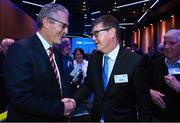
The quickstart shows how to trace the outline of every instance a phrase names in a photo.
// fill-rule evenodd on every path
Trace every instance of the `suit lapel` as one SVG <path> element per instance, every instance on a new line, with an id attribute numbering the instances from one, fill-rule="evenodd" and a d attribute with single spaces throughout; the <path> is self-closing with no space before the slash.
<path id="1" fill-rule="evenodd" d="M 103 53 L 99 52 L 98 56 L 97 57 L 97 61 L 96 65 L 98 65 L 94 68 L 97 68 L 97 75 L 96 73 L 97 77 L 97 81 L 98 79 L 99 81 L 100 82 L 96 81 L 98 82 L 98 87 L 100 87 L 99 90 L 100 88 L 100 92 L 101 90 L 103 94 L 105 92 L 104 89 L 104 85 L 102 73 L 102 65 Z M 99 73 L 100 73 L 100 74 L 99 75 Z"/>
<path id="2" fill-rule="evenodd" d="M 32 38 L 32 41 L 33 45 L 32 46 L 37 55 L 39 55 L 39 58 L 42 58 L 43 60 L 47 65 L 48 67 L 49 65 L 49 69 L 51 69 L 50 64 L 51 66 L 49 59 L 48 55 L 47 55 L 46 51 L 43 46 L 43 45 L 40 40 L 37 36 L 38 35 L 34 35 Z"/>
<path id="3" fill-rule="evenodd" d="M 42 65 L 44 68 L 45 69 L 49 72 L 49 80 L 46 81 L 56 83 L 55 86 L 56 84 L 56 88 L 59 92 L 60 94 L 59 87 L 56 77 L 55 79 L 55 75 L 51 64 L 48 56 L 46 51 L 43 46 L 43 45 L 40 40 L 37 36 L 38 35 L 35 35 L 33 36 L 31 42 L 32 40 L 32 48 L 34 53 L 37 57 L 39 60 L 38 62 L 42 63 L 44 65 Z"/>
<path id="4" fill-rule="evenodd" d="M 122 67 L 123 68 L 126 63 L 126 56 L 124 51 L 121 47 L 118 53 L 118 56 L 117 57 L 112 71 L 109 79 L 108 85 L 106 91 L 107 94 L 108 92 L 112 86 L 114 82 L 114 75 L 117 75 L 123 73 L 124 70 L 120 68 Z"/>

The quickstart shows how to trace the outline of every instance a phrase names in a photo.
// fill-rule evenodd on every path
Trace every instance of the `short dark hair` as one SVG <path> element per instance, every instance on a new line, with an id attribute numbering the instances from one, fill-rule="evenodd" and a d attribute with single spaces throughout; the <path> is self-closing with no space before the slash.
<path id="1" fill-rule="evenodd" d="M 120 33 L 119 22 L 114 16 L 110 15 L 104 15 L 102 16 L 101 16 L 96 19 L 95 20 L 92 24 L 92 27 L 96 26 L 97 24 L 102 23 L 102 25 L 106 28 L 115 28 L 116 30 L 116 36 L 118 40 L 120 36 L 121 31 Z"/>
<path id="2" fill-rule="evenodd" d="M 85 53 L 83 49 L 81 48 L 76 48 L 73 53 L 74 60 L 75 58 L 75 54 L 77 51 L 81 51 L 79 52 L 83 55 L 83 59 L 85 59 Z"/>

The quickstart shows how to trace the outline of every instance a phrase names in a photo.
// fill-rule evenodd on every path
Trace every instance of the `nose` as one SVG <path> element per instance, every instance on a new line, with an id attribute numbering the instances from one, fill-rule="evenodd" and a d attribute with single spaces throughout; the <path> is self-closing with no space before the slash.
<path id="1" fill-rule="evenodd" d="M 92 39 L 95 41 L 97 39 L 94 34 L 92 37 Z"/>
<path id="2" fill-rule="evenodd" d="M 167 48 L 169 48 L 170 44 L 169 46 L 169 43 L 166 43 L 164 47 Z"/>
<path id="3" fill-rule="evenodd" d="M 65 27 L 64 29 L 64 33 L 67 34 L 68 32 L 68 27 Z"/>

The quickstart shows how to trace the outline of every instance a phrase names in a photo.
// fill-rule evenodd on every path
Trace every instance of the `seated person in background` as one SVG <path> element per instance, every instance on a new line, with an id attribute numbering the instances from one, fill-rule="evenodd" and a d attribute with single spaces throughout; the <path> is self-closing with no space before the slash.
<path id="1" fill-rule="evenodd" d="M 149 68 L 149 82 L 151 86 L 150 92 L 153 103 L 153 109 L 154 121 L 180 121 L 180 30 L 175 29 L 167 32 L 164 37 L 164 53 L 165 57 L 162 57 L 158 59 L 151 64 Z"/>
<path id="2" fill-rule="evenodd" d="M 14 43 L 15 42 L 14 39 L 8 38 L 6 38 L 2 40 L 0 47 L 0 113 L 4 112 L 8 104 L 8 99 L 9 101 L 5 86 L 3 71 L 3 66 L 5 57 L 8 49 L 10 45 Z"/>

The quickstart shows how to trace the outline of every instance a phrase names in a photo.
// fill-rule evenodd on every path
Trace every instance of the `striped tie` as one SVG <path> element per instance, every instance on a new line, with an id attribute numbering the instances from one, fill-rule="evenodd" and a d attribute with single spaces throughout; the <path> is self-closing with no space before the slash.
<path id="1" fill-rule="evenodd" d="M 49 56 L 50 62 L 52 66 L 54 73 L 59 84 L 59 78 L 58 74 L 55 63 L 53 57 L 53 48 L 51 47 L 49 47 Z"/>

